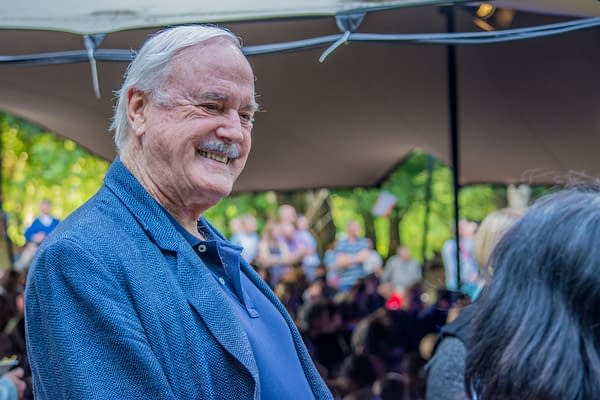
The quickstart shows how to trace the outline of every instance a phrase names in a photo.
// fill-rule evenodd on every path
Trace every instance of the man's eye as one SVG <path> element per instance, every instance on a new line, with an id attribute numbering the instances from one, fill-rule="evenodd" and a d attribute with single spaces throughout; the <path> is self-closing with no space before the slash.
<path id="1" fill-rule="evenodd" d="M 201 107 L 208 111 L 215 112 L 220 110 L 220 105 L 215 103 L 203 103 L 205 104 L 201 104 Z"/>
<path id="2" fill-rule="evenodd" d="M 254 121 L 253 114 L 251 113 L 241 113 L 239 114 L 241 122 L 244 123 L 253 123 Z"/>

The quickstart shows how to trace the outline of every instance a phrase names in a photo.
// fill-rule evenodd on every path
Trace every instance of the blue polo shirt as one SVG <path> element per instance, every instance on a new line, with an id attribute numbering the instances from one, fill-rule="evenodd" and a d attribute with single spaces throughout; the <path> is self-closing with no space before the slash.
<path id="1" fill-rule="evenodd" d="M 257 365 L 259 373 L 260 398 L 264 400 L 287 399 L 315 399 L 299 360 L 288 325 L 281 314 L 240 269 L 241 255 L 242 248 L 225 241 L 213 232 L 213 228 L 202 218 L 198 223 L 198 228 L 208 240 L 202 241 L 189 233 L 167 213 L 175 226 L 210 270 L 226 294 L 228 300 L 236 311 L 239 320 L 247 334 Z"/>

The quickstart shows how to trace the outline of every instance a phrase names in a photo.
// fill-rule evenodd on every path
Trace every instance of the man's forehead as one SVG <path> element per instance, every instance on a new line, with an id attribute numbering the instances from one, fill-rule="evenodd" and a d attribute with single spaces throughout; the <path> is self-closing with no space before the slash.
<path id="1" fill-rule="evenodd" d="M 236 67 L 242 66 L 252 72 L 252 68 L 247 58 L 239 47 L 232 41 L 222 37 L 216 37 L 197 44 L 186 47 L 178 51 L 173 58 L 171 62 L 176 62 L 179 60 L 186 64 L 191 63 L 196 63 L 207 66 L 215 64 L 218 68 L 223 66 Z"/>
<path id="2" fill-rule="evenodd" d="M 187 57 L 190 55 L 171 60 L 172 67 L 169 71 L 167 81 L 173 84 L 164 86 L 166 90 L 171 92 L 173 96 L 187 102 L 198 104 L 205 101 L 210 101 L 233 105 L 237 108 L 254 112 L 260 108 L 255 99 L 254 75 L 249 64 L 244 65 L 239 63 L 240 60 L 228 60 L 234 62 L 228 63 L 222 59 L 208 59 L 201 57 Z M 245 55 L 240 54 L 246 64 Z"/>

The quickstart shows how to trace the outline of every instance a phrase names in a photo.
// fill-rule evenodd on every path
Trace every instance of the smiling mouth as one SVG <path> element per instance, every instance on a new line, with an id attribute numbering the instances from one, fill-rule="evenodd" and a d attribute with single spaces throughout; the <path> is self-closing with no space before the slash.
<path id="1" fill-rule="evenodd" d="M 203 157 L 219 162 L 224 164 L 228 164 L 230 162 L 230 158 L 211 152 L 209 152 L 202 150 L 198 150 L 198 154 Z"/>

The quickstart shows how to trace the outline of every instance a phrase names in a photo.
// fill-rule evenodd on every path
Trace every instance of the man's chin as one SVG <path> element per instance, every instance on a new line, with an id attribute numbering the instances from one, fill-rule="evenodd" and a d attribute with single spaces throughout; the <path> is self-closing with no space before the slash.
<path id="1" fill-rule="evenodd" d="M 227 196 L 232 192 L 233 182 L 230 183 L 213 184 L 207 187 L 206 185 L 199 193 L 199 194 L 205 196 L 211 200 L 212 205 L 216 204 L 223 198 Z"/>

